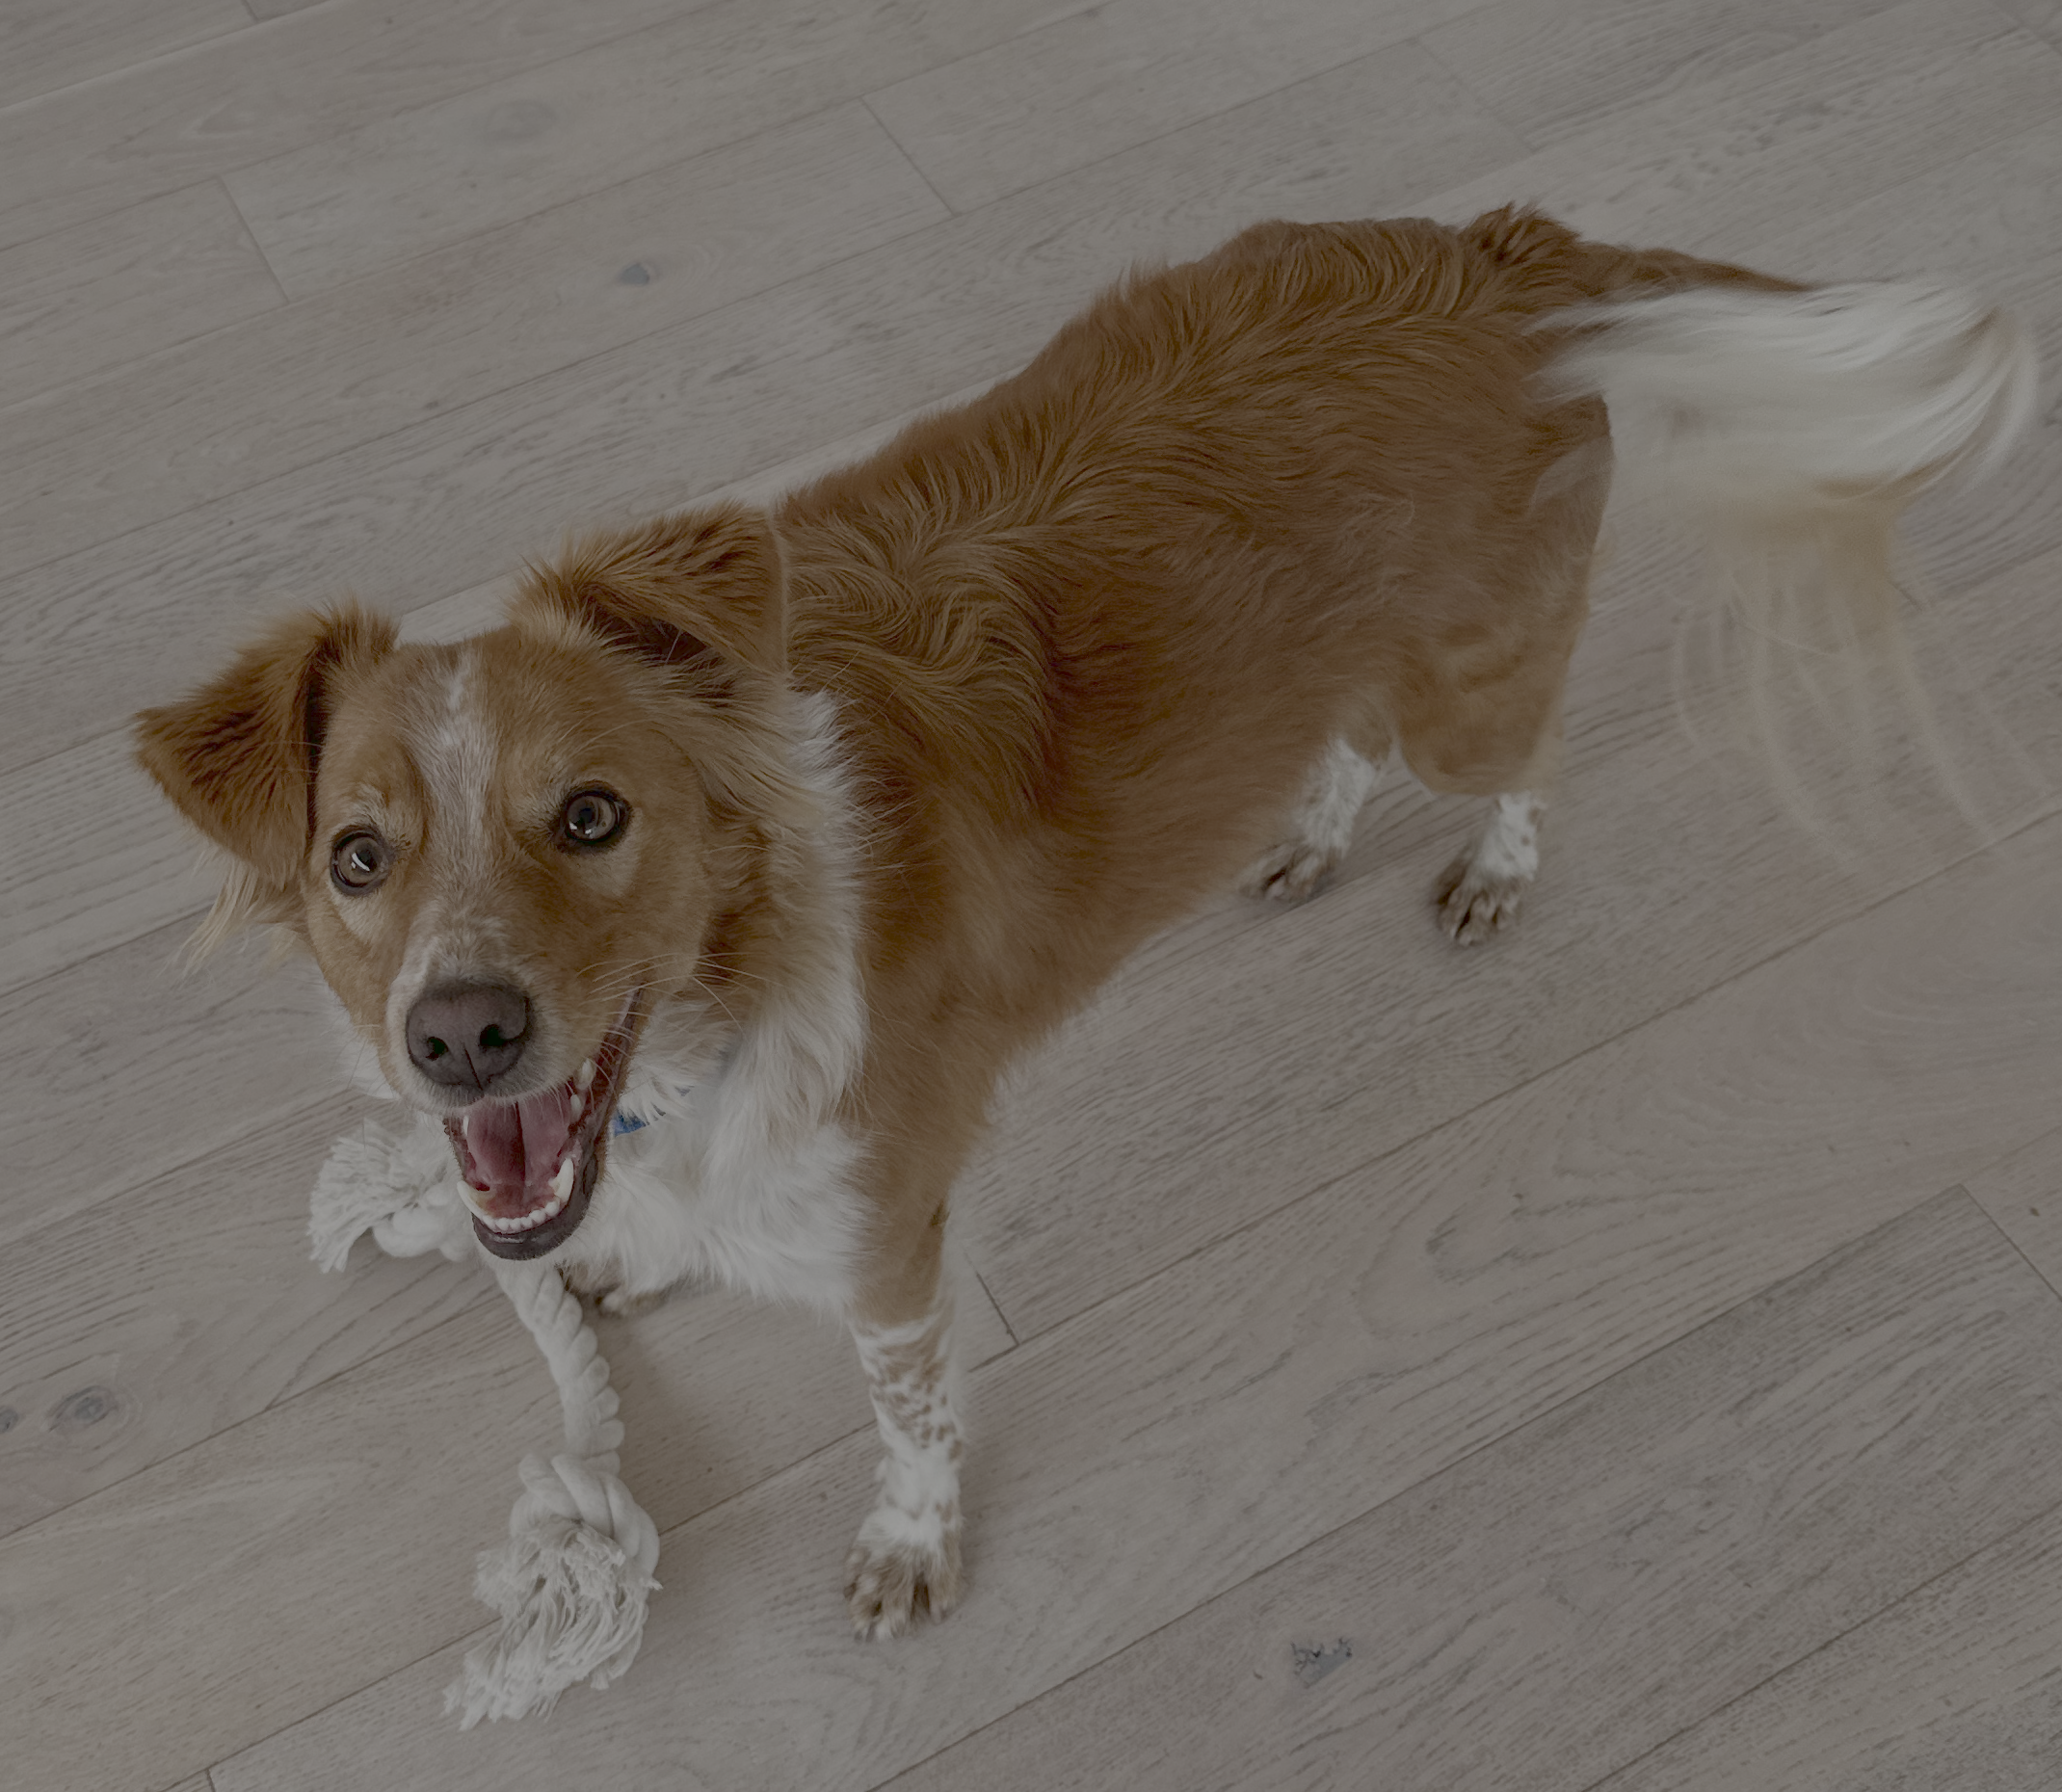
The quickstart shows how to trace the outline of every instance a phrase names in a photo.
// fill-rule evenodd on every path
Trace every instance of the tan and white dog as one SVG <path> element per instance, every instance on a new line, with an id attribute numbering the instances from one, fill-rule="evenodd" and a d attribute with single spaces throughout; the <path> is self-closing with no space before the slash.
<path id="1" fill-rule="evenodd" d="M 1495 799 L 1488 830 L 1438 897 L 1447 932 L 1469 942 L 1511 916 L 1537 865 L 1535 834 L 1613 458 L 1607 418 L 1737 552 L 1733 594 L 1782 589 L 1888 626 L 1890 522 L 1925 480 L 1997 447 L 2031 406 L 2029 356 L 2010 323 L 1969 298 L 1924 286 L 1816 289 L 1676 254 L 1595 245 L 1530 212 L 1495 212 L 1459 229 L 1419 221 L 1254 228 L 1200 262 L 1136 277 L 1092 304 L 1020 375 L 762 513 L 724 505 L 591 538 L 529 576 L 503 627 L 456 646 L 400 646 L 390 623 L 350 607 L 281 622 L 196 696 L 140 719 L 142 762 L 234 866 L 218 919 L 278 922 L 305 944 L 396 1094 L 444 1122 L 484 1250 L 552 1261 L 617 1311 L 704 1274 L 844 1315 L 863 1356 L 886 1460 L 849 1562 L 848 1600 L 862 1635 L 944 1613 L 961 1594 L 960 1435 L 939 1253 L 952 1187 L 1004 1066 L 1087 998 L 1135 946 L 1243 872 L 1255 892 L 1307 895 L 1339 856 L 1379 766 L 1394 749 L 1428 786 Z"/>

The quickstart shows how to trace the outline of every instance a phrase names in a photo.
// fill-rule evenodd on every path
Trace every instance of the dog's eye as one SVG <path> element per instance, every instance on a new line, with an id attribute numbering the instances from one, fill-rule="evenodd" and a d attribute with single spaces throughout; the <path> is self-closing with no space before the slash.
<path id="1" fill-rule="evenodd" d="M 560 819 L 560 831 L 565 841 L 572 846 L 590 847 L 607 844 L 620 834 L 626 819 L 626 809 L 620 800 L 605 790 L 588 790 L 576 794 L 567 801 Z"/>
<path id="2" fill-rule="evenodd" d="M 374 887 L 384 879 L 392 864 L 392 850 L 381 836 L 368 830 L 357 830 L 341 837 L 333 848 L 330 867 L 332 880 L 337 886 L 348 893 L 362 893 Z"/>

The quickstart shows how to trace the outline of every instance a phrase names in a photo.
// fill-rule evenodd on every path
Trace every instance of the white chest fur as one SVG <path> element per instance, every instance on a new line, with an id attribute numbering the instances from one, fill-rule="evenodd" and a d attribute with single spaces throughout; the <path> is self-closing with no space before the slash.
<path id="1" fill-rule="evenodd" d="M 661 1291 L 686 1278 L 711 1277 L 764 1297 L 796 1301 L 841 1314 L 850 1308 L 864 1222 L 852 1175 L 858 1146 L 836 1122 L 783 1126 L 776 1093 L 755 1086 L 752 1067 L 734 1056 L 705 1079 L 692 1083 L 662 1063 L 635 1067 L 618 1114 L 637 1125 L 612 1137 L 606 1172 L 586 1220 L 561 1252 L 561 1261 L 617 1281 L 624 1298 Z"/>

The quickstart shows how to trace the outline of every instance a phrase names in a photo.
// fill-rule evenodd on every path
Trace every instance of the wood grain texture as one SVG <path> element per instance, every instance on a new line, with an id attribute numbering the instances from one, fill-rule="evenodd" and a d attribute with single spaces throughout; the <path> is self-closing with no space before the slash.
<path id="1" fill-rule="evenodd" d="M 764 1483 L 669 1537 L 668 1600 L 654 1607 L 641 1672 L 601 1699 L 565 1701 L 548 1726 L 457 1735 L 436 1709 L 451 1656 L 436 1654 L 215 1770 L 223 1792 L 288 1783 L 311 1792 L 387 1785 L 410 1771 L 452 1791 L 586 1774 L 618 1785 L 869 1787 L 1041 1694 L 1930 1197 L 1943 1166 L 1992 1154 L 2045 1122 L 2052 1076 L 2030 1041 L 2050 1039 L 2062 975 L 2062 929 L 2043 883 L 2062 869 L 2062 822 L 1987 856 L 1332 1186 L 1010 1353 L 972 1382 L 972 1595 L 947 1625 L 884 1650 L 852 1647 L 837 1605 L 837 1548 L 821 1520 L 861 1497 L 871 1448 L 854 1438 Z"/>
<path id="2" fill-rule="evenodd" d="M 284 296 L 221 186 L 206 183 L 0 251 L 0 408 L 91 376 L 282 305 Z"/>
<path id="3" fill-rule="evenodd" d="M 130 1189 L 344 1089 L 340 1014 L 308 962 L 269 964 L 266 944 L 252 936 L 182 975 L 179 953 L 191 929 L 179 921 L 0 998 L 0 1114 L 20 1141 L 0 1197 L 0 1220 L 11 1231 L 66 1221 L 111 1194 Z"/>
<path id="4" fill-rule="evenodd" d="M 2038 1137 L 2022 1149 L 1984 1168 L 1967 1178 L 1968 1190 L 1993 1221 L 2052 1287 L 2062 1293 L 2062 1127 Z"/>
<path id="5" fill-rule="evenodd" d="M 359 1683 L 370 1665 L 390 1673 L 478 1621 L 470 1592 L 472 1553 L 503 1535 L 519 1456 L 559 1436 L 559 1407 L 542 1358 L 504 1300 L 489 1297 L 370 1361 L 0 1541 L 0 1716 L 12 1771 L 36 1787 L 91 1789 L 163 1782 L 324 1705 Z M 622 1473 L 659 1525 L 668 1528 L 842 1437 L 876 1448 L 858 1357 L 840 1327 L 720 1292 L 683 1295 L 648 1317 L 599 1328 L 628 1431 Z M 977 1360 L 1010 1348 L 990 1308 L 965 1300 L 969 1353 Z M 840 1549 L 860 1513 L 823 1515 Z M 485 1281 L 483 1270 L 439 1263 L 430 1276 Z"/>
<path id="6" fill-rule="evenodd" d="M 1722 76 L 1757 69 L 1781 78 L 1782 62 L 1810 41 L 1887 9 L 1891 0 L 1818 0 L 1808 7 L 1776 0 L 1584 0 L 1544 7 L 1516 0 L 1494 0 L 1426 31 L 1419 40 L 1536 147 L 1598 121 L 1619 106 L 1665 103 L 1667 96 Z"/>
<path id="7" fill-rule="evenodd" d="M 169 52 L 249 28 L 252 18 L 240 0 L 13 0 L 0 15 L 0 108 L 98 76 L 118 72 Z"/>
<path id="8" fill-rule="evenodd" d="M 1405 40 L 1467 7 L 1470 0 L 1382 0 L 1347 7 L 1331 0 L 1289 0 L 1258 10 L 1240 0 L 1111 0 L 958 61 L 886 87 L 867 101 L 948 203 L 962 212 L 1119 152 Z"/>
<path id="9" fill-rule="evenodd" d="M 0 1265 L 0 1402 L 15 1418 L 0 1436 L 0 1531 L 13 1531 L 433 1328 L 494 1290 L 483 1278 L 452 1273 L 441 1257 L 394 1261 L 363 1252 L 352 1275 L 322 1276 L 308 1259 L 306 1195 L 332 1139 L 378 1104 L 330 1101 L 289 1117 L 67 1220 L 20 1232 Z"/>
<path id="10" fill-rule="evenodd" d="M 2000 9 L 2019 22 L 2062 47 L 2062 0 L 1997 0 Z"/>
<path id="11" fill-rule="evenodd" d="M 1841 208 L 2051 118 L 2062 99 L 2062 56 L 1980 0 L 1910 0 L 1805 43 L 1776 61 L 1617 110 L 1603 119 L 1486 178 L 1455 187 L 1433 201 L 1437 216 L 1466 215 L 1521 193 L 1586 232 L 1609 240 L 1659 243 L 1706 253 L 1728 253 L 1771 233 L 1772 221 L 1813 217 L 1834 229 Z"/>
<path id="12" fill-rule="evenodd" d="M 134 762 L 125 730 L 97 737 L 0 779 L 0 834 L 39 840 L 38 851 L 0 861 L 0 991 L 13 990 L 175 921 L 198 922 L 219 883 L 219 874 L 203 862 L 202 850 L 156 787 Z"/>
<path id="13" fill-rule="evenodd" d="M 714 310 L 896 237 L 943 215 L 943 207 L 865 109 L 855 103 L 619 185 L 392 272 L 152 358 L 114 377 L 15 407 L 0 453 L 0 481 L 20 486 L 0 507 L 0 556 L 60 550 L 152 520 Z"/>
<path id="14" fill-rule="evenodd" d="M 567 7 L 562 0 L 441 0 L 435 6 L 391 7 L 373 0 L 332 0 L 279 19 L 0 111 L 0 166 L 10 172 L 0 196 L 0 245 L 18 242 L 173 191 L 358 124 L 368 109 L 384 112 L 426 103 L 544 63 L 679 13 L 681 0 L 612 0 L 605 6 Z"/>
<path id="15" fill-rule="evenodd" d="M 2062 1461 L 2062 1410 L 2051 1390 L 2062 1306 L 1959 1192 L 1936 1199 L 1600 1384 L 892 1782 L 898 1792 L 1207 1789 L 1380 1787 L 1385 1792 L 1577 1792 L 2052 1506 Z M 1797 1779 L 1767 1771 L 1718 1783 L 1790 1788 Z"/>
<path id="16" fill-rule="evenodd" d="M 719 0 L 679 18 L 433 104 L 410 110 L 231 172 L 226 183 L 287 290 L 298 295 L 444 245 L 844 102 L 878 86 L 1068 12 L 1070 0 L 958 0 L 953 6 L 912 7 L 902 0 L 825 7 L 803 0 Z"/>
<path id="17" fill-rule="evenodd" d="M 22 651 L 0 658 L 0 767 L 19 766 L 110 728 L 127 712 L 205 672 L 285 593 L 346 589 L 404 611 L 511 567 L 521 553 L 552 551 L 568 525 L 651 510 L 730 482 L 1018 365 L 1102 282 L 1136 258 L 1199 252 L 1255 216 L 1389 211 L 1461 169 L 1491 167 L 1509 154 L 1510 137 L 1423 59 L 1396 56 L 1364 63 L 964 219 L 960 218 L 456 409 L 46 567 L 19 601 L 13 628 Z M 16 507 L 29 556 L 55 549 L 56 534 Z M 421 370 L 381 362 L 382 405 Z M 89 519 L 74 493 L 67 506 L 79 527 L 108 530 L 113 518 Z M 160 502 L 140 483 L 137 500 L 147 511 Z M 484 363 L 492 338 L 473 334 Z"/>
<path id="18" fill-rule="evenodd" d="M 2062 1714 L 2062 1514 L 2051 1511 L 1599 1785 L 1596 1792 L 1739 1792 L 1780 1785 L 1786 1792 L 1885 1792 L 1886 1788 L 2024 1792 L 2052 1783 Z"/>

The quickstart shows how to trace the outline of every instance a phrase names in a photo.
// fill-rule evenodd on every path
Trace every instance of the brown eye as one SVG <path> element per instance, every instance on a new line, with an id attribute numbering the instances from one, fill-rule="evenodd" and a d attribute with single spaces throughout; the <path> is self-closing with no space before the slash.
<path id="1" fill-rule="evenodd" d="M 580 791 L 566 802 L 560 820 L 560 833 L 565 843 L 577 847 L 595 847 L 609 844 L 621 832 L 626 817 L 626 809 L 620 800 L 605 790 Z"/>
<path id="2" fill-rule="evenodd" d="M 342 836 L 333 847 L 330 869 L 332 881 L 340 889 L 353 894 L 362 893 L 374 887 L 383 880 L 391 867 L 392 852 L 388 844 L 376 833 L 368 830 L 357 830 Z"/>

